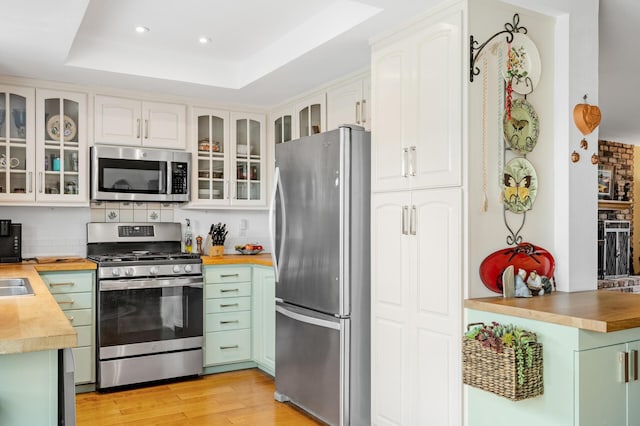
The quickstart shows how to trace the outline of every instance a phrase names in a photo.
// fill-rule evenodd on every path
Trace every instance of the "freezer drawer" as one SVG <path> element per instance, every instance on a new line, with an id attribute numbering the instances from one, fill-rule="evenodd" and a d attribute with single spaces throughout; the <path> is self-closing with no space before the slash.
<path id="1" fill-rule="evenodd" d="M 348 403 L 344 377 L 348 377 L 346 358 L 343 341 L 348 334 L 349 319 L 338 319 L 334 317 L 278 303 L 276 307 L 276 372 L 276 398 L 281 401 L 290 401 L 322 420 L 332 425 L 348 425 Z"/>

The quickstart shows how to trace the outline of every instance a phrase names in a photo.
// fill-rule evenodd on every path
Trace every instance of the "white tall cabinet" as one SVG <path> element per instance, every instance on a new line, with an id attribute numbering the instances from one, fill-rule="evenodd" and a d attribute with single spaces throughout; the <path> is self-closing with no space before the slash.
<path id="1" fill-rule="evenodd" d="M 456 425 L 462 422 L 461 348 L 464 240 L 463 219 L 464 214 L 462 102 L 463 6 L 456 4 L 439 10 L 386 38 L 375 41 L 372 47 L 372 264 L 372 423 L 378 425 L 406 425 L 413 424 Z"/>

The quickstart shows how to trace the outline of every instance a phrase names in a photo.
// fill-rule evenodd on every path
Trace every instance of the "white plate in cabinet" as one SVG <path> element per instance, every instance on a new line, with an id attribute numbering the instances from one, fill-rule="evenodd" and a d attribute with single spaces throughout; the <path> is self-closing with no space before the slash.
<path id="1" fill-rule="evenodd" d="M 45 283 L 52 294 L 63 293 L 92 292 L 93 288 L 93 274 L 72 274 L 57 273 L 53 274 L 41 274 L 41 278 Z"/>
<path id="2" fill-rule="evenodd" d="M 54 294 L 53 296 L 58 303 L 61 309 L 64 311 L 72 309 L 92 309 L 92 302 L 93 298 L 91 293 L 86 292 L 84 293 L 68 293 Z"/>
<path id="3" fill-rule="evenodd" d="M 215 314 L 208 314 L 206 317 L 206 330 L 213 332 L 250 328 L 251 324 L 251 315 L 250 311 L 239 311 L 237 312 L 231 312 Z"/>
<path id="4" fill-rule="evenodd" d="M 205 312 L 210 313 L 218 313 L 238 311 L 247 311 L 251 309 L 251 297 L 236 297 L 234 298 L 223 298 L 207 299 Z"/>
<path id="5" fill-rule="evenodd" d="M 207 333 L 205 339 L 206 343 L 205 347 L 207 362 L 213 364 L 234 362 L 248 360 L 251 358 L 251 329 L 236 330 Z"/>
<path id="6" fill-rule="evenodd" d="M 251 296 L 251 282 L 238 282 L 240 283 L 216 284 L 210 284 L 206 285 L 206 298 L 227 298 L 236 297 Z"/>
<path id="7" fill-rule="evenodd" d="M 214 283 L 222 283 L 251 281 L 251 269 L 247 267 L 239 268 L 220 268 L 207 268 L 205 272 L 205 281 L 207 284 Z"/>

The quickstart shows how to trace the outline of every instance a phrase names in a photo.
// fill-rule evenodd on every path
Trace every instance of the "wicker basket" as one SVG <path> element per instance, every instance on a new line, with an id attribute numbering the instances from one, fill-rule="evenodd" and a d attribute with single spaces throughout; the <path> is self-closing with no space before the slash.
<path id="1" fill-rule="evenodd" d="M 532 367 L 524 367 L 524 381 L 523 385 L 518 384 L 515 349 L 505 347 L 501 354 L 488 347 L 483 347 L 481 343 L 467 338 L 463 338 L 463 383 L 491 392 L 514 401 L 522 400 L 543 394 L 543 368 L 542 345 L 538 343 L 532 343 L 533 355 Z"/>

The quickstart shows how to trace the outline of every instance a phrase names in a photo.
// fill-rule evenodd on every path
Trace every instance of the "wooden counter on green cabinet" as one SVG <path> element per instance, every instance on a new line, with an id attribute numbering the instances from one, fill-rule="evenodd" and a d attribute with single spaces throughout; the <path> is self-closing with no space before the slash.
<path id="1" fill-rule="evenodd" d="M 230 254 L 226 254 L 222 256 L 202 256 L 203 266 L 211 265 L 245 264 L 250 264 L 268 266 L 273 266 L 271 255 L 270 253 L 262 253 L 254 255 Z"/>

